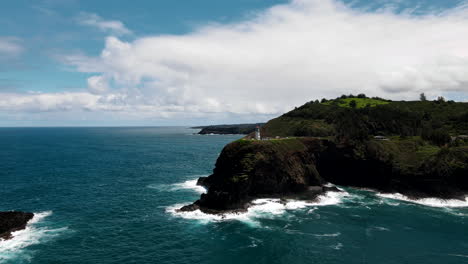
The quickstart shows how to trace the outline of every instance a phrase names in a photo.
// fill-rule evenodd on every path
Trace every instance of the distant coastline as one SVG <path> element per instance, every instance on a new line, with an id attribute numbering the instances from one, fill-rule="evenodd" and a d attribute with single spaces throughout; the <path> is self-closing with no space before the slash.
<path id="1" fill-rule="evenodd" d="M 202 126 L 190 127 L 193 129 L 202 129 L 196 134 L 204 135 L 215 134 L 220 135 L 233 134 L 246 135 L 251 133 L 254 132 L 256 127 L 258 126 L 262 126 L 266 123 L 255 123 L 253 124 L 228 124 L 218 125 Z"/>

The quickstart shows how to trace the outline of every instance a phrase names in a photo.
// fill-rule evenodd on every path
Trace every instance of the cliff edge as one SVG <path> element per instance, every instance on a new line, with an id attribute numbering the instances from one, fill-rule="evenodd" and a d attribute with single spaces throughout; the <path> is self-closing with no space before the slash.
<path id="1" fill-rule="evenodd" d="M 217 213 L 229 210 L 245 210 L 253 199 L 262 198 L 290 198 L 306 200 L 313 200 L 319 195 L 331 189 L 325 183 L 332 183 L 337 185 L 367 188 L 389 193 L 399 192 L 413 198 L 437 197 L 443 199 L 463 199 L 468 192 L 468 148 L 462 147 L 442 150 L 427 157 L 425 150 L 428 146 L 422 141 L 406 140 L 391 142 L 372 140 L 358 144 L 348 145 L 341 145 L 327 139 L 309 138 L 292 138 L 261 141 L 242 139 L 229 144 L 224 148 L 217 161 L 212 176 L 199 178 L 198 183 L 208 189 L 196 202 L 180 209 L 185 212 L 198 209 L 210 213 Z M 403 144 L 405 151 L 397 148 Z"/>

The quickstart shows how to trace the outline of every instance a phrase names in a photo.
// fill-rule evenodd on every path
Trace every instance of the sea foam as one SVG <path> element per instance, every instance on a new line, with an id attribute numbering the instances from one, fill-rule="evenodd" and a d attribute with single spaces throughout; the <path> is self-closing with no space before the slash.
<path id="1" fill-rule="evenodd" d="M 67 228 L 50 229 L 39 225 L 44 219 L 52 214 L 51 210 L 45 212 L 35 213 L 33 218 L 28 223 L 25 229 L 17 231 L 12 233 L 13 238 L 8 240 L 0 240 L 0 263 L 11 263 L 14 259 L 14 263 L 21 263 L 25 261 L 29 262 L 32 256 L 32 252 L 27 252 L 27 247 L 33 245 L 38 244 L 58 235 Z"/>
<path id="2" fill-rule="evenodd" d="M 208 214 L 204 213 L 200 210 L 197 210 L 189 212 L 176 211 L 186 204 L 178 204 L 167 207 L 166 211 L 174 216 L 189 219 L 198 220 L 203 223 L 232 220 L 238 220 L 257 227 L 260 223 L 256 219 L 270 219 L 283 214 L 289 210 L 303 209 L 309 207 L 333 205 L 341 203 L 342 198 L 348 195 L 348 193 L 343 191 L 341 192 L 335 192 L 331 191 L 319 196 L 318 196 L 316 201 L 310 202 L 312 201 L 287 200 L 286 201 L 275 198 L 267 198 L 257 199 L 251 202 L 251 205 L 246 212 L 237 213 L 213 214 Z"/>
<path id="3" fill-rule="evenodd" d="M 377 193 L 377 196 L 390 199 L 397 200 L 402 200 L 404 201 L 418 204 L 433 207 L 439 207 L 443 208 L 448 207 L 468 207 L 468 196 L 465 197 L 465 200 L 449 199 L 428 198 L 416 199 L 412 199 L 402 194 L 398 193 L 389 194 L 385 193 Z"/>
<path id="4" fill-rule="evenodd" d="M 167 184 L 154 184 L 148 185 L 148 188 L 160 190 L 158 191 L 172 191 L 187 190 L 191 190 L 201 194 L 206 192 L 206 190 L 204 187 L 197 185 L 197 180 L 199 179 L 196 179 L 192 180 L 188 180 L 181 183 Z"/>

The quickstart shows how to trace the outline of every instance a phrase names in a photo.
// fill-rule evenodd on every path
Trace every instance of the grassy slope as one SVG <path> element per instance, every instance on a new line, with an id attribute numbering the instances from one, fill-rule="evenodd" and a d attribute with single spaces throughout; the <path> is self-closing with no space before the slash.
<path id="1" fill-rule="evenodd" d="M 421 122 L 431 126 L 435 129 L 442 129 L 448 132 L 452 135 L 468 134 L 468 103 L 462 103 L 448 102 L 442 103 L 430 101 L 388 101 L 370 98 L 346 98 L 332 100 L 322 103 L 314 103 L 310 102 L 268 122 L 263 128 L 263 134 L 268 137 L 281 136 L 316 136 L 323 137 L 335 135 L 335 127 L 336 113 L 344 111 L 351 111 L 349 104 L 352 100 L 356 101 L 357 106 L 355 110 L 358 116 L 363 117 L 366 122 L 372 122 L 370 134 L 400 135 L 398 128 L 405 126 L 413 129 L 406 134 L 408 135 L 419 135 L 423 129 Z M 415 133 L 414 128 L 418 128 L 418 134 L 411 134 Z"/>
<path id="2" fill-rule="evenodd" d="M 236 154 L 242 153 L 239 158 L 239 163 L 238 172 L 233 174 L 229 181 L 236 183 L 239 182 L 246 181 L 257 163 L 268 159 L 271 154 L 286 156 L 291 153 L 304 151 L 306 148 L 301 138 L 289 138 L 287 139 L 275 139 L 266 141 L 262 141 L 246 139 L 240 139 L 227 146 L 231 149 L 235 149 Z"/>
<path id="3" fill-rule="evenodd" d="M 376 128 L 369 135 L 372 140 L 372 135 L 381 134 L 388 136 L 390 140 L 386 141 L 370 140 L 367 145 L 378 156 L 394 164 L 403 171 L 413 171 L 431 160 L 434 164 L 441 160 L 441 153 L 448 150 L 452 156 L 456 156 L 455 161 L 463 160 L 464 155 L 468 155 L 468 142 L 463 143 L 462 146 L 439 147 L 424 140 L 417 134 L 400 137 L 396 129 L 403 126 L 422 126 L 428 121 L 434 129 L 441 129 L 448 132 L 452 135 L 468 134 L 468 103 L 422 101 L 389 101 L 367 98 L 347 98 L 328 101 L 324 103 L 308 103 L 270 121 L 261 129 L 264 136 L 272 137 L 279 136 L 284 137 L 305 136 L 334 138 L 336 129 L 335 125 L 336 115 L 339 111 L 354 111 L 367 122 L 374 122 Z M 358 105 L 355 110 L 350 109 L 349 104 L 354 99 Z M 298 135 L 298 132 L 305 131 L 311 134 Z M 423 131 L 423 127 L 419 129 L 414 131 Z M 444 164 L 450 164 L 447 160 Z"/>
<path id="4" fill-rule="evenodd" d="M 278 136 L 282 137 L 291 136 L 305 136 L 328 137 L 334 134 L 334 125 L 327 122 L 324 119 L 318 112 L 321 111 L 325 112 L 334 111 L 333 109 L 337 107 L 350 107 L 349 103 L 354 100 L 356 103 L 356 108 L 363 108 L 367 106 L 374 107 L 380 105 L 385 105 L 390 103 L 383 100 L 368 98 L 347 98 L 343 99 L 331 100 L 321 104 L 307 104 L 280 117 L 270 120 L 263 128 L 263 134 L 268 137 L 273 137 Z M 312 115 L 317 115 L 315 118 L 292 116 L 287 115 L 301 110 L 305 111 L 310 110 Z M 315 109 L 318 107 L 322 109 Z"/>
<path id="5" fill-rule="evenodd" d="M 335 103 L 339 106 L 342 107 L 351 107 L 350 105 L 351 101 L 355 101 L 356 103 L 356 108 L 363 108 L 369 105 L 370 107 L 374 107 L 378 105 L 382 105 L 389 104 L 389 102 L 378 99 L 366 98 L 347 98 L 343 99 L 338 99 L 330 101 L 324 102 L 323 104 L 327 105 L 331 105 Z"/>

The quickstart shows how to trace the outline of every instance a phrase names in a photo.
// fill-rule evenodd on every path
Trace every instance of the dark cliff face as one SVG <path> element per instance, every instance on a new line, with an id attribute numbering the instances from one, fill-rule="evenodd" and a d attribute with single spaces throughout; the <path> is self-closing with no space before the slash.
<path id="1" fill-rule="evenodd" d="M 218 159 L 213 174 L 202 181 L 202 184 L 209 187 L 208 194 L 203 194 L 197 205 L 208 208 L 220 210 L 238 209 L 244 207 L 245 203 L 256 197 L 282 195 L 305 191 L 311 185 L 320 185 L 324 182 L 318 174 L 314 164 L 314 154 L 308 151 L 305 143 L 299 141 L 287 142 L 265 142 L 245 141 L 241 140 L 227 145 Z M 314 144 L 320 145 L 319 141 Z"/>
<path id="2" fill-rule="evenodd" d="M 418 162 L 413 161 L 408 165 L 403 165 L 401 159 L 405 159 L 405 153 L 400 153 L 400 157 L 395 157 L 384 148 L 378 147 L 372 142 L 367 142 L 359 146 L 337 146 L 331 141 L 327 150 L 319 154 L 317 168 L 323 178 L 327 181 L 338 185 L 369 188 L 384 192 L 392 193 L 399 192 L 413 198 L 435 197 L 445 199 L 463 199 L 468 192 L 468 167 L 467 150 L 462 150 L 461 154 L 452 155 L 451 150 L 447 153 L 441 152 L 437 155 Z"/>
<path id="3" fill-rule="evenodd" d="M 0 239 L 8 239 L 12 238 L 12 237 L 11 233 L 26 228 L 28 221 L 32 219 L 34 215 L 33 213 L 21 212 L 0 212 Z"/>
<path id="4" fill-rule="evenodd" d="M 468 192 L 467 174 L 468 151 L 462 150 L 463 155 L 450 153 L 441 154 L 437 157 L 429 158 L 406 167 L 402 163 L 386 146 L 377 142 L 365 142 L 358 145 L 337 145 L 331 140 L 307 138 L 297 138 L 265 141 L 239 140 L 226 146 L 217 161 L 213 174 L 206 178 L 200 178 L 199 184 L 208 187 L 208 192 L 192 205 L 182 208 L 182 210 L 202 209 L 208 212 L 213 211 L 244 209 L 252 199 L 263 197 L 282 197 L 307 192 L 313 186 L 323 186 L 327 181 L 338 185 L 370 188 L 385 192 L 399 192 L 415 198 L 427 197 L 458 198 Z M 407 153 L 400 153 L 401 159 L 405 159 Z"/>

